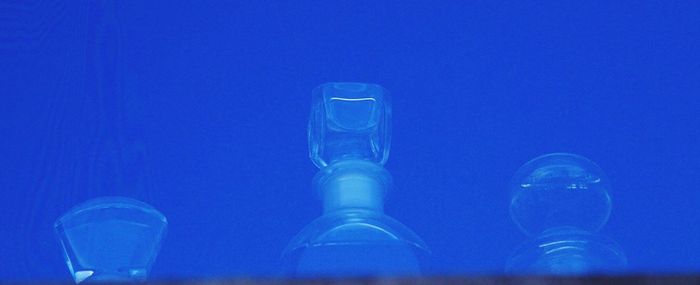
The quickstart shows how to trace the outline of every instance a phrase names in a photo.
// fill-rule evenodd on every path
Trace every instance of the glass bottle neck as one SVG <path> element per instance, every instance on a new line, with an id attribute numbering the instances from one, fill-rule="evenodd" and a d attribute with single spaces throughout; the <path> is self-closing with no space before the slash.
<path id="1" fill-rule="evenodd" d="M 324 214 L 344 210 L 359 209 L 383 212 L 383 208 L 384 198 L 391 184 L 391 176 L 384 168 L 377 164 L 372 162 L 359 160 L 351 160 L 335 163 L 322 169 L 317 174 L 314 179 L 315 188 L 323 204 Z"/>

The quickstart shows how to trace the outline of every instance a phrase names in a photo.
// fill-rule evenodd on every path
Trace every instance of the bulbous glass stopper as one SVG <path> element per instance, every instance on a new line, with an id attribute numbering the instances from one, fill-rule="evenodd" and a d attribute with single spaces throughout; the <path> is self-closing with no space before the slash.
<path id="1" fill-rule="evenodd" d="M 535 236 L 547 230 L 562 227 L 571 227 L 590 232 L 598 231 L 607 221 L 611 211 L 611 200 L 608 193 L 609 185 L 603 172 L 596 164 L 584 157 L 568 153 L 554 153 L 538 157 L 526 163 L 516 172 L 511 184 L 511 195 L 510 212 L 512 218 L 522 231 L 531 236 Z"/>

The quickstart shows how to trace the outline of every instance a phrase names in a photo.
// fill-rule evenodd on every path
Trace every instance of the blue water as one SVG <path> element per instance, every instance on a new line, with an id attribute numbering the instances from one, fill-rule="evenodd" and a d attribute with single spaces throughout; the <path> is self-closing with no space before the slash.
<path id="1" fill-rule="evenodd" d="M 700 21 L 700 2 L 645 1 L 640 3 L 457 1 L 443 3 L 357 2 L 221 3 L 206 1 L 188 4 L 139 1 L 15 1 L 0 3 L 0 215 L 0 280 L 72 280 L 52 228 L 54 220 L 78 203 L 101 196 L 128 196 L 152 205 L 168 217 L 168 231 L 149 279 L 277 275 L 280 255 L 291 238 L 321 213 L 321 202 L 315 198 L 310 182 L 317 169 L 308 158 L 307 132 L 312 88 L 327 81 L 376 82 L 391 92 L 393 108 L 391 153 L 386 166 L 396 186 L 388 195 L 384 211 L 421 236 L 433 254 L 425 274 L 502 274 L 511 253 L 529 239 L 510 218 L 510 179 L 521 165 L 539 155 L 555 152 L 574 152 L 595 161 L 609 178 L 613 211 L 600 233 L 618 243 L 628 259 L 627 272 L 700 272 L 700 190 L 700 115 Z"/>

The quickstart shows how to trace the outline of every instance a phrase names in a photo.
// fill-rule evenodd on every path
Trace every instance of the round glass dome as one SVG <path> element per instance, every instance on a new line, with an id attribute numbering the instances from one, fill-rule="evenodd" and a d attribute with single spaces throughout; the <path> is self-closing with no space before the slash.
<path id="1" fill-rule="evenodd" d="M 611 199 L 608 193 L 609 184 L 601 168 L 585 157 L 568 153 L 553 153 L 538 157 L 526 163 L 516 172 L 510 185 L 511 193 L 510 213 L 512 218 L 522 231 L 529 235 L 538 235 L 545 231 L 563 227 L 571 227 L 590 232 L 598 231 L 607 222 L 611 209 Z"/>

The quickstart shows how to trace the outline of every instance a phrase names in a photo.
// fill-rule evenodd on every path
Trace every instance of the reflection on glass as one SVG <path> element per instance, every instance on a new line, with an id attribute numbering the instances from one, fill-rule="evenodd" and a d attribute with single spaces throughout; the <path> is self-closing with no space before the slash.
<path id="1" fill-rule="evenodd" d="M 160 248 L 161 240 L 165 234 L 167 223 L 165 216 L 149 205 L 133 199 L 121 197 L 104 197 L 88 201 L 73 208 L 57 220 L 54 226 L 63 248 L 66 263 L 76 283 L 87 281 L 106 281 L 110 282 L 139 281 L 145 280 Z"/>
<path id="2" fill-rule="evenodd" d="M 608 192 L 610 188 L 604 173 L 596 164 L 582 156 L 565 153 L 555 153 L 538 157 L 523 165 L 516 173 L 511 184 L 512 196 L 510 207 L 511 217 L 521 230 L 533 239 L 520 246 L 510 258 L 507 265 L 507 271 L 514 273 L 559 274 L 580 274 L 621 270 L 626 264 L 626 259 L 620 247 L 613 241 L 596 232 L 606 224 L 611 211 L 611 199 Z"/>
<path id="3" fill-rule="evenodd" d="M 421 263 L 427 254 L 426 247 L 420 238 L 405 226 L 383 213 L 384 196 L 391 186 L 391 176 L 382 166 L 388 157 L 390 138 L 390 106 L 386 92 L 379 85 L 356 83 L 328 83 L 314 89 L 312 113 L 309 125 L 310 158 L 321 169 L 314 178 L 314 187 L 323 204 L 324 214 L 306 227 L 291 241 L 283 255 L 285 273 L 294 276 L 381 275 L 415 275 L 420 273 Z"/>

